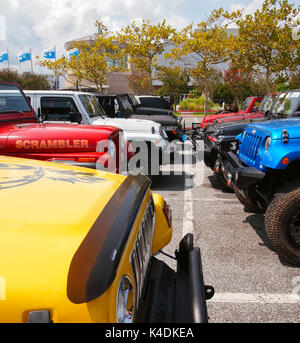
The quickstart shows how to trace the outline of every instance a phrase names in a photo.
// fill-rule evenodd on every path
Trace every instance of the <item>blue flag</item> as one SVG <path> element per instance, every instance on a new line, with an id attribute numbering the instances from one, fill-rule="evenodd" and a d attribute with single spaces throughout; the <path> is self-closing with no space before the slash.
<path id="1" fill-rule="evenodd" d="M 4 53 L 0 55 L 0 62 L 8 61 L 8 53 Z"/>
<path id="2" fill-rule="evenodd" d="M 55 59 L 56 55 L 55 48 L 51 48 L 53 49 L 48 49 L 43 51 L 44 57 L 44 58 L 51 59 Z"/>
<path id="3" fill-rule="evenodd" d="M 31 53 L 27 51 L 23 50 L 24 51 L 19 52 L 17 56 L 19 60 L 20 63 L 27 61 L 30 61 L 31 59 Z"/>
<path id="4" fill-rule="evenodd" d="M 78 57 L 79 53 L 79 50 L 77 49 L 72 49 L 69 54 L 69 57 L 76 56 L 74 57 Z"/>

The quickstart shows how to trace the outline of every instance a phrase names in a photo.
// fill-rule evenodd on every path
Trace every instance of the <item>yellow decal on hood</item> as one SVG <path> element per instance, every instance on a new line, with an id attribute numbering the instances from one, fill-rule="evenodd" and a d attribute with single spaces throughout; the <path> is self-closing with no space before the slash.
<path id="1" fill-rule="evenodd" d="M 14 146 L 18 149 L 63 149 L 84 148 L 88 148 L 89 144 L 88 140 L 76 140 L 24 140 L 17 140 Z"/>

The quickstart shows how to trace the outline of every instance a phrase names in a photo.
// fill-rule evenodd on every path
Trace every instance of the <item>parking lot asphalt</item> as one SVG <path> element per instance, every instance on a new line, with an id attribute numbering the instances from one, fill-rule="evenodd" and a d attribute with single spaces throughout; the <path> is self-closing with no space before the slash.
<path id="1" fill-rule="evenodd" d="M 174 231 L 172 241 L 163 251 L 173 255 L 175 250 L 184 234 L 192 231 L 194 235 L 195 245 L 200 247 L 202 260 L 205 284 L 212 285 L 215 289 L 215 295 L 212 299 L 207 301 L 210 323 L 300 323 L 300 268 L 288 264 L 276 254 L 267 239 L 264 226 L 264 216 L 246 212 L 233 193 L 222 192 L 210 169 L 200 163 L 204 173 L 203 183 L 191 182 L 192 178 L 189 174 L 158 176 L 153 179 L 152 190 L 162 195 L 172 208 Z M 173 260 L 160 254 L 157 256 L 175 269 L 177 263 Z"/>

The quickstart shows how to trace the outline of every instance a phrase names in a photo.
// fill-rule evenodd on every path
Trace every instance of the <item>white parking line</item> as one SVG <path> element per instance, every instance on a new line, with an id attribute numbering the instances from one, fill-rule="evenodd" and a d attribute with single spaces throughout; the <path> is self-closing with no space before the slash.
<path id="1" fill-rule="evenodd" d="M 300 296 L 297 294 L 264 294 L 266 293 L 258 294 L 234 293 L 215 293 L 213 297 L 209 302 L 222 303 L 248 303 L 269 304 L 267 303 L 274 304 L 300 304 Z"/>
<path id="2" fill-rule="evenodd" d="M 184 211 L 183 224 L 182 237 L 183 237 L 188 233 L 194 234 L 194 221 L 193 208 L 192 191 L 192 187 L 190 187 L 190 182 L 193 182 L 192 178 L 187 175 L 186 174 L 185 181 L 184 202 Z"/>
<path id="3" fill-rule="evenodd" d="M 183 237 L 188 233 L 194 234 L 194 222 L 193 207 L 192 188 L 194 185 L 192 170 L 192 165 L 188 165 L 186 164 L 184 165 L 185 175 L 185 180 L 184 201 L 184 213 L 183 222 L 182 237 Z"/>

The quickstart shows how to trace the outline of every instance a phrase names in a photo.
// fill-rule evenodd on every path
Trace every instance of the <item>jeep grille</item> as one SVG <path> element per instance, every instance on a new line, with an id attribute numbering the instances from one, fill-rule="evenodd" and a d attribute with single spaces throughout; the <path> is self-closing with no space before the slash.
<path id="1" fill-rule="evenodd" d="M 153 234 L 155 223 L 155 209 L 153 200 L 151 195 L 150 203 L 149 202 L 144 214 L 139 230 L 138 234 L 130 259 L 135 279 L 136 287 L 136 309 L 138 309 L 139 302 L 142 296 L 143 288 L 147 274 L 148 270 L 149 263 L 152 253 L 152 242 Z"/>
<path id="2" fill-rule="evenodd" d="M 255 159 L 256 159 L 259 147 L 262 141 L 262 137 L 254 134 L 250 132 L 246 132 L 245 136 L 239 148 L 239 157 L 249 163 L 255 164 Z"/>

